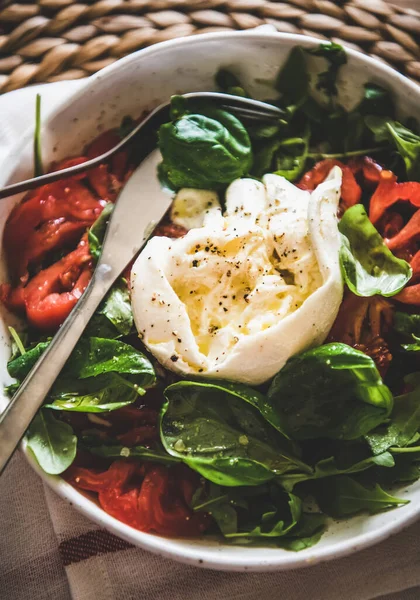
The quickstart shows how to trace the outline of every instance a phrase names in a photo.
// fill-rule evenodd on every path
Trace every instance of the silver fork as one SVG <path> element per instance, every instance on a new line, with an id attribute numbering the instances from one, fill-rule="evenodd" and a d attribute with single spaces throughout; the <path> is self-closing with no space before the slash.
<path id="1" fill-rule="evenodd" d="M 28 191 L 37 187 L 68 177 L 82 173 L 107 161 L 115 154 L 124 148 L 137 137 L 140 132 L 144 132 L 145 128 L 152 133 L 160 124 L 169 119 L 170 102 L 160 105 L 156 108 L 124 138 L 118 144 L 108 151 L 97 157 L 80 164 L 13 184 L 0 189 L 0 199 L 19 193 Z M 273 121 L 285 118 L 286 114 L 282 109 L 264 102 L 232 95 L 214 92 L 195 92 L 184 94 L 183 97 L 188 100 L 205 100 L 216 104 L 243 119 L 257 121 Z"/>
<path id="2" fill-rule="evenodd" d="M 29 373 L 3 413 L 0 417 L 0 475 L 20 441 L 81 336 L 86 326 L 102 300 L 113 284 L 133 258 L 140 252 L 154 228 L 164 216 L 172 201 L 170 195 L 161 195 L 159 202 L 139 202 L 139 190 L 144 190 L 145 182 L 141 172 L 143 164 L 139 165 L 120 193 L 106 232 L 101 255 L 89 284 L 77 304 L 52 340 L 49 346 Z M 127 136 L 116 146 L 106 153 L 83 164 L 8 186 L 0 191 L 0 198 L 31 189 L 47 183 L 85 171 L 104 162 L 138 136 L 145 142 L 136 149 L 136 159 L 141 161 L 150 153 L 150 140 L 156 140 L 154 135 L 159 125 L 169 118 L 169 103 L 161 105 L 153 111 Z M 225 94 L 199 92 L 186 94 L 184 98 L 211 100 L 241 117 L 256 120 L 277 120 L 284 117 L 284 112 L 276 107 L 257 101 Z"/>

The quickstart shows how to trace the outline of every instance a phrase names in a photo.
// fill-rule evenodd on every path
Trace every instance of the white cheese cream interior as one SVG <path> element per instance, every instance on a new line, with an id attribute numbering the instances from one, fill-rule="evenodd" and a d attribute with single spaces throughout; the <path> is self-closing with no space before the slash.
<path id="1" fill-rule="evenodd" d="M 132 305 L 136 327 L 147 348 L 168 369 L 183 375 L 232 380 L 254 385 L 261 384 L 276 374 L 290 357 L 324 341 L 336 317 L 342 298 L 343 288 L 338 255 L 340 243 L 336 217 L 341 185 L 341 169 L 334 167 L 327 179 L 311 193 L 301 190 L 282 177 L 272 174 L 264 176 L 262 183 L 251 179 L 235 180 L 226 191 L 226 206 L 223 215 L 216 193 L 202 190 L 181 190 L 174 203 L 173 220 L 191 229 L 183 238 L 154 237 L 150 240 L 134 264 L 132 271 Z"/>

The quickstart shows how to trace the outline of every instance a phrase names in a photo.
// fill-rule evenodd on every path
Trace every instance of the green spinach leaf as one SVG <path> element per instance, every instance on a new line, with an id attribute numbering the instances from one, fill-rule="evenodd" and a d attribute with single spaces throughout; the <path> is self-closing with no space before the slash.
<path id="1" fill-rule="evenodd" d="M 342 343 L 330 343 L 308 351 L 298 356 L 291 358 L 275 377 L 269 389 L 268 396 L 274 411 L 278 416 L 284 430 L 293 439 L 304 440 L 324 437 L 328 438 L 348 440 L 355 439 L 367 433 L 386 419 L 392 410 L 393 398 L 389 389 L 384 385 L 372 359 L 365 354 Z"/>
<path id="2" fill-rule="evenodd" d="M 345 476 L 340 476 L 327 480 L 319 485 L 315 494 L 316 499 L 322 511 L 331 516 L 337 518 L 345 517 L 362 511 L 366 511 L 372 514 L 400 505 L 408 503 L 409 501 L 392 496 L 383 490 L 377 483 L 373 489 L 366 488 L 352 478 Z"/>
<path id="3" fill-rule="evenodd" d="M 35 347 L 28 350 L 20 356 L 8 362 L 7 367 L 9 375 L 21 381 L 24 379 L 45 350 L 49 345 L 51 341 L 39 342 Z"/>
<path id="4" fill-rule="evenodd" d="M 339 224 L 339 229 L 342 236 L 342 242 L 340 250 L 340 263 L 343 277 L 349 288 L 353 293 L 359 296 L 368 297 L 378 294 L 387 297 L 393 296 L 403 288 L 412 276 L 412 269 L 407 262 L 394 256 L 385 244 L 381 236 L 370 221 L 362 204 L 356 204 L 345 212 Z"/>
<path id="5" fill-rule="evenodd" d="M 393 410 L 390 416 L 390 422 L 378 428 L 377 430 L 369 432 L 365 437 L 372 451 L 376 455 L 380 454 L 393 446 L 400 447 L 404 447 L 408 445 L 420 428 L 420 382 L 419 373 L 415 373 L 405 378 L 406 384 L 415 386 L 413 390 L 394 399 L 394 405 Z"/>
<path id="6" fill-rule="evenodd" d="M 320 513 L 303 513 L 300 520 L 295 527 L 286 537 L 282 537 L 278 539 L 276 545 L 284 549 L 297 552 L 313 546 L 320 540 L 326 528 L 326 516 Z"/>
<path id="7" fill-rule="evenodd" d="M 102 303 L 89 323 L 84 336 L 93 336 L 113 339 L 125 335 L 129 335 L 133 330 L 134 323 L 128 289 L 126 282 L 121 278 L 112 288 Z"/>
<path id="8" fill-rule="evenodd" d="M 394 315 L 393 326 L 394 330 L 403 335 L 410 337 L 414 335 L 418 337 L 420 336 L 420 314 L 410 314 L 403 312 L 396 311 Z"/>
<path id="9" fill-rule="evenodd" d="M 361 472 L 376 466 L 390 468 L 394 467 L 395 463 L 393 456 L 388 452 L 384 452 L 376 456 L 372 456 L 357 462 L 347 467 L 342 467 L 338 465 L 335 457 L 330 457 L 319 461 L 315 466 L 312 474 L 302 473 L 291 473 L 280 476 L 277 480 L 285 490 L 291 492 L 296 485 L 305 481 L 312 481 L 334 476 Z"/>
<path id="10" fill-rule="evenodd" d="M 257 485 L 271 479 L 276 475 L 293 470 L 305 470 L 310 472 L 310 468 L 289 452 L 284 449 L 288 441 L 266 422 L 259 411 L 250 400 L 255 394 L 254 390 L 245 391 L 247 386 L 240 386 L 235 392 L 235 384 L 182 381 L 167 387 L 164 393 L 167 400 L 161 410 L 161 437 L 163 445 L 171 455 L 182 459 L 186 464 L 212 482 L 226 486 Z"/>
<path id="11" fill-rule="evenodd" d="M 250 97 L 247 93 L 239 80 L 234 73 L 227 69 L 223 68 L 216 73 L 215 79 L 216 83 L 223 93 L 227 93 L 233 95 L 244 97 Z"/>
<path id="12" fill-rule="evenodd" d="M 232 181 L 247 174 L 252 164 L 252 152 L 251 143 L 247 131 L 240 121 L 233 115 L 221 109 L 210 107 L 203 107 L 196 113 L 185 113 L 175 120 L 161 126 L 159 130 L 159 146 L 163 159 L 160 168 L 160 174 L 175 190 L 183 187 L 213 189 L 221 189 Z"/>
<path id="13" fill-rule="evenodd" d="M 73 432 L 71 426 L 57 419 L 48 411 L 40 410 L 32 422 L 26 435 L 27 443 L 28 447 L 34 455 L 38 463 L 46 473 L 56 475 L 61 473 L 67 469 L 72 463 L 76 455 L 77 439 Z"/>

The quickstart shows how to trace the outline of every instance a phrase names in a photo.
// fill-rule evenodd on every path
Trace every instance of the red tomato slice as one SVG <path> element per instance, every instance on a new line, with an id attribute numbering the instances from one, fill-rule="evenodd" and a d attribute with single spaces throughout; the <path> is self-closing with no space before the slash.
<path id="1" fill-rule="evenodd" d="M 299 185 L 302 189 L 313 190 L 324 181 L 331 169 L 335 166 L 341 167 L 343 175 L 341 191 L 341 197 L 344 205 L 344 209 L 348 208 L 360 202 L 362 191 L 356 180 L 350 167 L 335 159 L 327 159 L 319 162 L 301 178 Z"/>
<path id="2" fill-rule="evenodd" d="M 414 214 L 404 227 L 393 237 L 390 239 L 386 239 L 385 241 L 387 245 L 390 250 L 394 250 L 399 249 L 413 241 L 419 240 L 420 236 L 420 209 L 414 213 Z"/>
<path id="3" fill-rule="evenodd" d="M 369 216 L 370 220 L 375 224 L 383 215 L 387 209 L 400 200 L 409 201 L 414 207 L 420 207 L 420 183 L 414 182 L 409 182 L 397 183 L 397 177 L 390 171 L 383 170 L 381 173 L 379 183 L 370 201 Z"/>
<path id="4" fill-rule="evenodd" d="M 394 297 L 398 301 L 405 304 L 415 305 L 420 306 L 420 283 L 405 288 Z"/>
<path id="5" fill-rule="evenodd" d="M 92 271 L 89 246 L 85 235 L 77 249 L 72 252 L 56 263 L 38 273 L 27 285 L 24 293 L 27 319 L 32 326 L 44 331 L 54 331 L 62 324 L 86 288 L 90 280 Z"/>

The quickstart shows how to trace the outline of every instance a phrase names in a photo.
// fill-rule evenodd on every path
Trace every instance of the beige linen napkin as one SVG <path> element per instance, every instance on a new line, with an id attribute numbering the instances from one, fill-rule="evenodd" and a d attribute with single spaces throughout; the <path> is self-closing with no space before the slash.
<path id="1" fill-rule="evenodd" d="M 346 558 L 300 570 L 265 574 L 223 573 L 199 569 L 156 556 L 134 547 L 95 525 L 58 497 L 42 483 L 19 452 L 13 458 L 0 481 L 0 600 L 250 600 L 368 600 L 381 597 L 385 600 L 420 600 L 420 522 L 380 544 Z M 84 82 L 61 82 L 45 86 L 28 88 L 0 97 L 0 165 L 10 148 L 28 127 L 33 127 L 33 112 L 35 92 L 41 90 L 44 117 L 67 95 Z"/>

